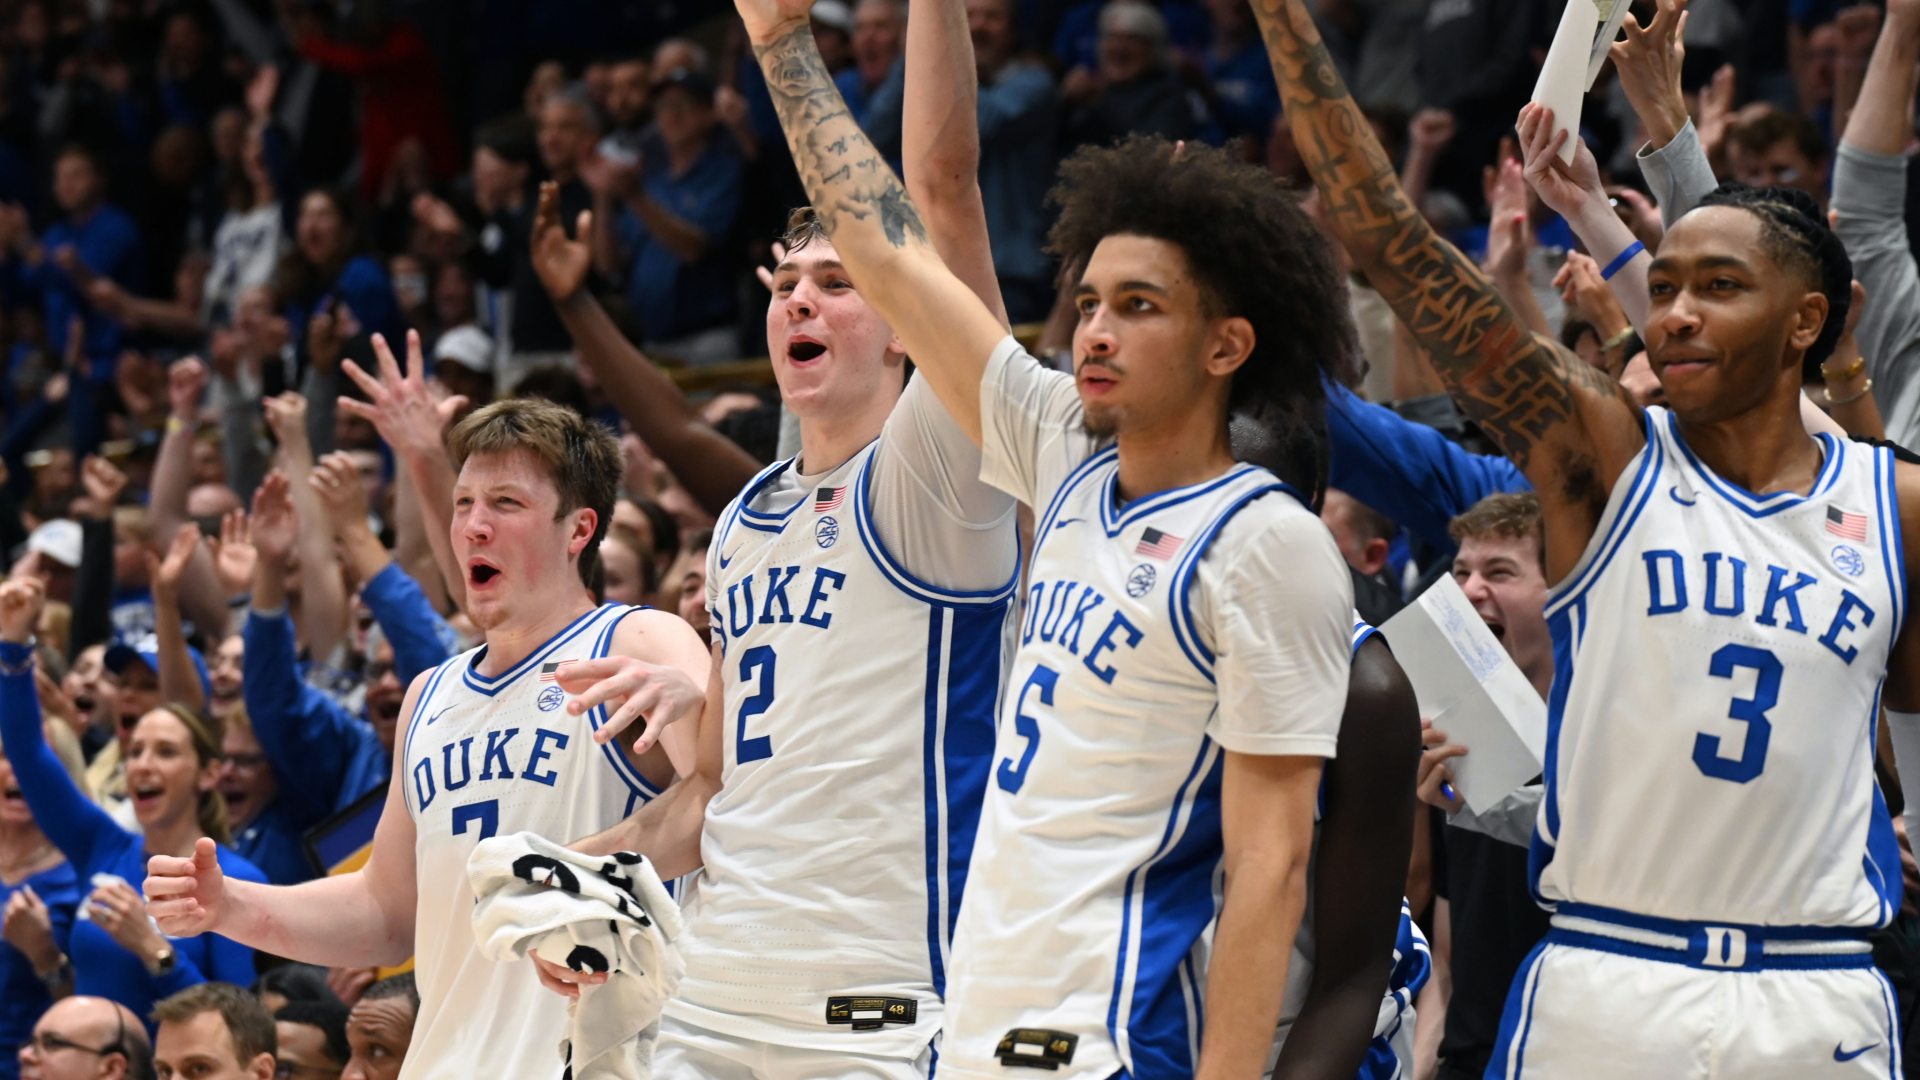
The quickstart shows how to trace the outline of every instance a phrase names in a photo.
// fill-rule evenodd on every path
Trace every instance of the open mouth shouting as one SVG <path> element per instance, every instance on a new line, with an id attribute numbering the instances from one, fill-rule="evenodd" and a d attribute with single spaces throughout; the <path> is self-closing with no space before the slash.
<path id="1" fill-rule="evenodd" d="M 823 343 L 804 335 L 796 335 L 788 341 L 787 358 L 792 364 L 802 367 L 826 355 L 827 348 Z"/>
<path id="2" fill-rule="evenodd" d="M 503 576 L 503 570 L 483 557 L 476 556 L 469 559 L 468 568 L 468 585 L 470 589 L 484 590 L 499 583 Z"/>
<path id="3" fill-rule="evenodd" d="M 156 781 L 147 781 L 135 782 L 130 780 L 128 789 L 130 797 L 137 811 L 150 810 L 157 806 L 165 791 L 164 786 Z"/>

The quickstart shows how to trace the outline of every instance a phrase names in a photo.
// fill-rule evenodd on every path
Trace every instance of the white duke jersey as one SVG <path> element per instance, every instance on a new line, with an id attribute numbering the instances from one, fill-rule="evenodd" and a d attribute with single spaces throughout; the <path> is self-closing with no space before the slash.
<path id="1" fill-rule="evenodd" d="M 1271 473 L 1243 463 L 1210 480 L 1117 504 L 1118 455 L 1086 435 L 1072 377 L 1042 369 L 1007 338 L 990 359 L 982 390 L 985 477 L 1041 509 L 1020 637 L 997 734 L 993 783 L 988 790 L 954 947 L 940 1075 L 1001 1078 L 1009 1065 L 1051 1069 L 1056 1077 L 1190 1077 L 1197 1060 L 1205 982 L 1194 952 L 1217 913 L 1213 882 L 1223 857 L 1220 795 L 1225 752 L 1333 757 L 1350 664 L 1351 580 L 1327 530 Z"/>
<path id="2" fill-rule="evenodd" d="M 420 1009 L 402 1074 L 405 1080 L 483 1076 L 560 1077 L 563 1070 L 555 1049 L 568 1031 L 567 1000 L 542 988 L 528 964 L 490 962 L 474 946 L 471 915 L 476 901 L 466 871 L 468 857 L 481 839 L 527 830 L 564 843 L 610 827 L 657 793 L 614 742 L 598 746 L 591 735 L 606 718 L 604 705 L 579 718 L 567 714 L 555 671 L 570 662 L 607 655 L 619 622 L 638 608 L 609 604 L 584 614 L 508 671 L 488 679 L 475 670 L 485 645 L 448 660 L 430 673 L 408 723 L 395 774 L 416 827 L 417 904 L 415 950 Z"/>
<path id="3" fill-rule="evenodd" d="M 993 750 L 993 713 L 1011 644 L 1011 604 L 1018 561 L 1012 502 L 981 485 L 996 521 L 969 526 L 936 496 L 876 478 L 883 469 L 907 468 L 925 479 L 933 462 L 902 463 L 900 445 L 931 428 L 963 447 L 938 468 L 965 468 L 962 482 L 976 485 L 973 445 L 944 413 L 913 420 L 911 410 L 938 406 L 916 378 L 883 436 L 828 472 L 800 479 L 795 461 L 779 463 L 758 476 L 723 513 L 708 553 L 711 625 L 723 644 L 725 750 L 722 788 L 708 804 L 701 851 L 705 865 L 684 896 L 686 977 L 667 1014 L 682 1022 L 742 1040 L 913 1060 L 940 1028 L 951 938 Z M 968 591 L 935 587 L 910 571 L 900 552 L 883 542 L 875 493 L 912 503 L 884 508 L 891 521 L 917 514 L 918 542 L 945 530 L 976 579 L 990 570 L 997 587 Z"/>
<path id="4" fill-rule="evenodd" d="M 1711 472 L 1684 442 L 1669 411 L 1647 408 L 1647 445 L 1616 482 L 1602 519 L 1575 569 L 1551 592 L 1547 612 L 1555 656 L 1543 800 L 1531 857 L 1536 897 L 1567 915 L 1589 906 L 1672 920 L 1770 926 L 1871 928 L 1886 925 L 1901 908 L 1900 854 L 1873 773 L 1879 693 L 1907 604 L 1892 452 L 1819 435 L 1824 462 L 1809 494 L 1753 495 Z"/>

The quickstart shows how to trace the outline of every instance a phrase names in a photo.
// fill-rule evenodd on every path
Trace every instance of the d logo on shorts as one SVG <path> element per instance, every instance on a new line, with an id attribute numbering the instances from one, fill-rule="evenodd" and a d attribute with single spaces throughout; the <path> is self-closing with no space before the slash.
<path id="1" fill-rule="evenodd" d="M 1739 969 L 1745 967 L 1748 948 L 1747 934 L 1744 930 L 1735 927 L 1704 927 L 1705 951 L 1701 962 L 1704 966 L 1712 968 Z"/>

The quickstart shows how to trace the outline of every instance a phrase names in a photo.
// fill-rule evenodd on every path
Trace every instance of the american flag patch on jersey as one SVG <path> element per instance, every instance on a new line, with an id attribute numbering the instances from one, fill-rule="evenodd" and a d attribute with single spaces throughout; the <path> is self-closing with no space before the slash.
<path id="1" fill-rule="evenodd" d="M 568 660 L 557 662 L 551 662 L 543 664 L 539 671 L 538 681 L 547 682 L 557 681 L 563 671 L 578 662 L 578 660 Z"/>
<path id="2" fill-rule="evenodd" d="M 1867 537 L 1867 517 L 1861 514 L 1844 511 L 1836 507 L 1829 506 L 1826 511 L 1825 529 L 1829 534 L 1858 542 L 1865 542 Z"/>
<path id="3" fill-rule="evenodd" d="M 821 488 L 817 490 L 813 508 L 815 512 L 822 513 L 838 509 L 844 500 L 847 486 Z"/>
<path id="4" fill-rule="evenodd" d="M 1134 550 L 1134 555 L 1143 555 L 1162 560 L 1169 560 L 1184 542 L 1184 538 L 1170 535 L 1150 527 L 1145 530 L 1139 543 Z"/>

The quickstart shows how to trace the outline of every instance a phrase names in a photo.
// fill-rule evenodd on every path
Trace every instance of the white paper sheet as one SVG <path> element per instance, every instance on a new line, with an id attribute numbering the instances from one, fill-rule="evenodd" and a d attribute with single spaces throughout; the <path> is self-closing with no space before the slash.
<path id="1" fill-rule="evenodd" d="M 1531 101 L 1552 109 L 1554 116 L 1554 132 L 1571 132 L 1559 155 L 1565 164 L 1571 165 L 1574 158 L 1584 95 L 1589 82 L 1588 71 L 1596 37 L 1600 29 L 1600 11 L 1593 0 L 1567 0 L 1566 7 L 1537 80 Z M 1619 5 L 1617 0 L 1609 0 L 1609 4 Z"/>
<path id="2" fill-rule="evenodd" d="M 1448 761 L 1456 791 L 1475 812 L 1491 807 L 1541 773 L 1546 741 L 1546 706 L 1450 576 L 1445 576 L 1380 628 L 1413 685 L 1420 710 L 1455 743 L 1469 747 L 1471 754 Z"/>
<path id="3" fill-rule="evenodd" d="M 1600 27 L 1593 40 L 1590 53 L 1585 88 L 1591 90 L 1616 38 L 1631 5 L 1631 0 L 1596 0 L 1597 16 Z"/>

